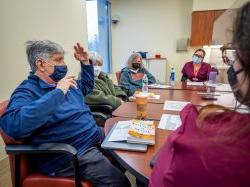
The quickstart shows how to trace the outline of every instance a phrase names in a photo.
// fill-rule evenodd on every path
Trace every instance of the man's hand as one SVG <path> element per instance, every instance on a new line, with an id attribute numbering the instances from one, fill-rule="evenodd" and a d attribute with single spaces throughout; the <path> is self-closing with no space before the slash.
<path id="1" fill-rule="evenodd" d="M 73 87 L 77 89 L 77 84 L 74 78 L 74 76 L 68 76 L 60 80 L 57 84 L 56 88 L 57 88 L 63 91 L 64 95 L 66 95 L 66 94 L 71 86 L 72 87 Z"/>
<path id="2" fill-rule="evenodd" d="M 85 51 L 83 47 L 78 43 L 74 46 L 75 53 L 74 51 L 74 56 L 76 60 L 80 61 L 82 64 L 89 65 L 90 63 L 89 64 L 89 59 L 87 51 Z"/>

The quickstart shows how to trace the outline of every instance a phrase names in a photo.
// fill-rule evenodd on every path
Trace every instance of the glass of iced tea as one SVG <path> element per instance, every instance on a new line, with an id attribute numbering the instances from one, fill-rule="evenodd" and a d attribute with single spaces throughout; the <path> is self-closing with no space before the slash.
<path id="1" fill-rule="evenodd" d="M 147 117 L 147 108 L 148 98 L 148 94 L 146 93 L 139 93 L 135 95 L 135 100 L 137 107 L 137 118 L 139 119 L 143 119 Z"/>

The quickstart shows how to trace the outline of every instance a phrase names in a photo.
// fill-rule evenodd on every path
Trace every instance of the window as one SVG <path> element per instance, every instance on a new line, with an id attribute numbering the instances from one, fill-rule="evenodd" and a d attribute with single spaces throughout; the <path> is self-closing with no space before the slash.
<path id="1" fill-rule="evenodd" d="M 87 2 L 86 0 L 87 13 L 88 35 L 88 47 L 89 51 L 95 51 L 99 53 L 102 57 L 103 59 L 103 66 L 102 71 L 103 71 L 107 73 L 111 72 L 111 68 L 112 64 L 111 59 L 111 38 L 110 17 L 110 2 L 107 0 L 88 0 Z"/>

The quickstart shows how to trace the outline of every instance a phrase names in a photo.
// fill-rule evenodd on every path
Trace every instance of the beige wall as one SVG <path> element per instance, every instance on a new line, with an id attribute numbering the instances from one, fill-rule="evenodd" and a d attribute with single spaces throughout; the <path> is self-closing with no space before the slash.
<path id="1" fill-rule="evenodd" d="M 236 0 L 184 0 L 186 1 L 180 0 L 153 0 L 111 0 L 111 16 L 118 15 L 120 18 L 120 22 L 116 25 L 112 25 L 112 49 L 113 71 L 114 72 L 124 67 L 128 56 L 134 51 L 149 51 L 151 54 L 160 53 L 168 59 L 168 75 L 169 73 L 169 68 L 172 64 L 175 68 L 177 81 L 181 79 L 181 70 L 185 62 L 191 59 L 194 49 L 189 48 L 187 52 L 176 53 L 176 41 L 178 38 L 189 37 L 191 36 L 191 15 L 192 11 L 198 10 L 225 9 L 229 8 L 235 4 Z"/>
<path id="2" fill-rule="evenodd" d="M 0 53 L 1 59 L 0 66 L 1 64 L 0 73 L 0 101 L 8 98 L 16 86 L 24 79 L 25 79 L 29 71 L 29 67 L 25 55 L 25 42 L 28 40 L 48 39 L 57 42 L 63 46 L 66 51 L 65 59 L 69 67 L 69 74 L 77 75 L 79 67 L 78 63 L 74 60 L 73 53 L 73 44 L 78 41 L 87 46 L 87 31 L 86 20 L 85 1 L 79 0 L 21 0 L 23 1 L 15 0 L 0 0 L 0 21 L 1 25 L 0 34 Z"/>
<path id="3" fill-rule="evenodd" d="M 111 0 L 111 15 L 118 15 L 120 18 L 120 22 L 116 25 L 112 25 L 112 45 L 113 73 L 125 66 L 125 63 L 132 51 L 148 51 L 152 54 L 159 53 L 164 57 L 167 57 L 168 61 L 168 73 L 169 71 L 169 65 L 174 65 L 177 75 L 177 80 L 180 80 L 180 72 L 184 63 L 191 58 L 192 50 L 186 52 L 176 53 L 176 40 L 179 38 L 190 37 L 191 27 L 192 0 L 153 0 Z"/>
<path id="4" fill-rule="evenodd" d="M 66 51 L 65 59 L 69 67 L 69 74 L 78 75 L 80 65 L 74 60 L 73 53 L 73 44 L 78 41 L 87 46 L 87 29 L 86 18 L 85 1 L 79 0 L 21 0 L 23 1 L 15 0 L 0 0 L 0 21 L 1 25 L 0 34 L 0 54 L 1 58 L 0 65 L 0 101 L 9 98 L 10 95 L 20 82 L 27 77 L 29 70 L 29 66 L 25 54 L 25 42 L 28 40 L 33 40 L 48 39 L 57 42 L 63 46 Z M 10 178 L 8 165 L 8 161 L 4 152 L 4 146 L 0 136 L 0 169 L 1 173 L 0 180 L 0 186 L 10 186 Z"/>
<path id="5" fill-rule="evenodd" d="M 222 9 L 226 9 L 231 8 L 231 6 L 238 0 L 193 0 L 193 11 L 204 10 L 211 10 Z"/>

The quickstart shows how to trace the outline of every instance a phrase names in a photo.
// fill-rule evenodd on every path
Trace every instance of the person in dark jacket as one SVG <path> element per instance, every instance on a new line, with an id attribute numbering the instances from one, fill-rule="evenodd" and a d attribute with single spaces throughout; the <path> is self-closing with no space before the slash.
<path id="1" fill-rule="evenodd" d="M 142 58 L 140 54 L 138 53 L 133 53 L 129 58 L 127 62 L 127 67 L 123 68 L 121 71 L 121 75 L 119 83 L 119 86 L 127 90 L 128 92 L 128 96 L 129 96 L 133 95 L 136 90 L 142 89 L 142 80 L 145 74 L 147 75 L 148 80 L 148 84 L 152 84 L 156 83 L 156 80 L 154 76 L 148 71 L 144 67 L 142 62 Z"/>
<path id="2" fill-rule="evenodd" d="M 73 76 L 66 76 L 67 72 L 67 66 L 64 61 L 64 50 L 59 44 L 46 40 L 42 41 L 29 41 L 26 48 L 27 58 L 31 68 L 31 72 L 27 79 L 22 82 L 15 90 L 11 96 L 9 104 L 6 111 L 0 119 L 0 127 L 6 134 L 15 140 L 24 142 L 30 144 L 37 144 L 53 142 L 54 143 L 66 143 L 71 145 L 77 149 L 80 168 L 80 178 L 91 181 L 96 186 L 130 186 L 129 181 L 122 172 L 112 165 L 109 161 L 100 151 L 97 147 L 103 140 L 104 136 L 103 129 L 97 126 L 89 109 L 84 102 L 84 96 L 91 92 L 94 86 L 94 77 L 93 66 L 89 60 L 88 54 L 78 42 L 74 48 L 75 50 L 74 55 L 76 60 L 81 62 L 81 79 L 76 81 Z M 44 157 L 36 157 L 40 172 L 52 176 L 74 176 L 74 169 L 73 164 L 68 156 L 62 155 L 56 155 Z"/>

